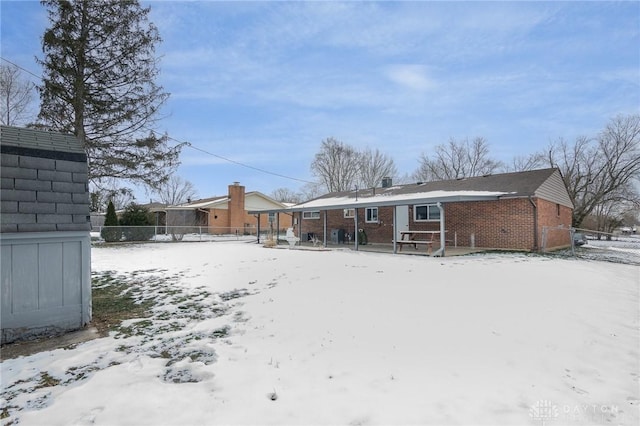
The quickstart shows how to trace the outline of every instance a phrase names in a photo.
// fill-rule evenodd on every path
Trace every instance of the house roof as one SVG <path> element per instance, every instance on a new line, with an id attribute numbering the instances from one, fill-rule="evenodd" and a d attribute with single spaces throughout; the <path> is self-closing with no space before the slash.
<path id="1" fill-rule="evenodd" d="M 225 196 L 212 197 L 193 201 L 174 206 L 167 206 L 167 210 L 186 210 L 209 209 L 219 207 L 227 204 L 229 200 L 229 196 L 225 195 Z M 255 197 L 261 198 L 277 206 L 277 208 L 283 208 L 287 206 L 257 191 L 245 192 L 245 200 Z M 251 209 L 251 206 L 246 206 L 245 209 Z"/>
<path id="2" fill-rule="evenodd" d="M 504 198 L 535 197 L 545 198 L 573 208 L 571 201 L 567 193 L 559 171 L 554 168 L 508 173 L 443 181 L 421 182 L 404 185 L 397 185 L 386 188 L 372 188 L 330 193 L 314 199 L 289 207 L 287 211 L 320 210 L 327 210 L 343 208 L 377 207 L 407 204 L 493 200 Z"/>
<path id="3" fill-rule="evenodd" d="M 170 205 L 165 208 L 168 210 L 193 210 L 207 208 L 211 208 L 217 205 L 225 203 L 228 201 L 228 196 L 220 196 L 194 200 L 184 203 L 177 205 Z"/>

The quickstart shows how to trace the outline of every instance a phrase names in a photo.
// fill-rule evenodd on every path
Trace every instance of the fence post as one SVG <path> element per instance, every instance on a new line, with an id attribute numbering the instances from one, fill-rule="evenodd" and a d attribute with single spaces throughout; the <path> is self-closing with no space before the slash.
<path id="1" fill-rule="evenodd" d="M 576 256 L 575 247 L 574 235 L 575 233 L 575 228 L 571 227 L 570 226 L 569 232 L 570 230 L 570 239 L 572 255 L 575 257 Z"/>

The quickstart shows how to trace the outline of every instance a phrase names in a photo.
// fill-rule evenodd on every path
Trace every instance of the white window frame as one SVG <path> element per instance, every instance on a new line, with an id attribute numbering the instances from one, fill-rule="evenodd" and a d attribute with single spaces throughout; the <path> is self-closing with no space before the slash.
<path id="1" fill-rule="evenodd" d="M 303 211 L 302 213 L 302 217 L 304 220 L 311 219 L 320 219 L 320 211 L 318 210 L 314 210 L 312 211 Z"/>
<path id="2" fill-rule="evenodd" d="M 276 218 L 276 213 L 274 212 L 269 212 L 268 215 L 268 222 L 270 223 L 274 223 Z"/>
<path id="3" fill-rule="evenodd" d="M 413 218 L 414 222 L 440 222 L 440 211 L 437 204 L 423 204 L 414 206 L 413 211 Z M 427 219 L 418 219 L 418 209 L 426 206 L 427 212 Z M 435 210 L 437 213 L 437 218 L 432 218 L 432 210 Z"/>
<path id="4" fill-rule="evenodd" d="M 348 209 L 343 209 L 343 217 L 346 218 L 352 219 L 355 218 L 355 208 L 350 208 Z"/>
<path id="5" fill-rule="evenodd" d="M 368 223 L 378 223 L 379 221 L 379 212 L 378 207 L 369 207 L 365 208 L 365 222 Z"/>

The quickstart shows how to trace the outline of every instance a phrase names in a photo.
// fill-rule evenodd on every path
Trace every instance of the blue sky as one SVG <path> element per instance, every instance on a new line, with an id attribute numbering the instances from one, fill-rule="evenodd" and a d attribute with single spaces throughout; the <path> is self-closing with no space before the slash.
<path id="1" fill-rule="evenodd" d="M 596 135 L 613 116 L 640 112 L 640 2 L 196 2 L 156 1 L 142 3 L 151 7 L 151 20 L 157 25 L 164 42 L 157 49 L 162 58 L 160 82 L 171 95 L 158 129 L 204 150 L 254 167 L 303 180 L 313 180 L 309 166 L 323 139 L 332 137 L 359 148 L 370 147 L 391 155 L 401 175 L 410 174 L 418 167 L 418 157 L 451 138 L 460 139 L 481 136 L 488 140 L 492 156 L 503 161 L 544 149 L 551 140 Z M 283 186 L 297 191 L 303 183 L 263 173 L 185 147 L 178 174 L 195 185 L 201 197 L 225 194 L 227 185 L 238 180 L 248 188 L 268 194 Z M 41 75 L 33 57 L 41 55 L 40 38 L 47 25 L 46 12 L 38 1 L 1 1 L 2 57 Z"/>

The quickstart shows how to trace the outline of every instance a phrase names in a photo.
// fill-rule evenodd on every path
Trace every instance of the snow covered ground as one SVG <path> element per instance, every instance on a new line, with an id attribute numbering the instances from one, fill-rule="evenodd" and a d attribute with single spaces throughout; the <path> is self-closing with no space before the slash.
<path id="1" fill-rule="evenodd" d="M 112 278 L 130 283 L 130 293 L 140 300 L 154 301 L 152 317 L 126 321 L 117 333 L 67 349 L 60 349 L 2 362 L 1 424 L 58 425 L 340 424 L 349 425 L 382 424 L 551 425 L 614 424 L 637 425 L 640 420 L 640 272 L 637 265 L 521 254 L 488 254 L 460 257 L 437 258 L 332 250 L 270 249 L 246 241 L 98 246 L 91 251 L 94 279 L 107 286 Z M 640 252 L 625 252 L 633 260 Z"/>
<path id="2" fill-rule="evenodd" d="M 585 259 L 600 260 L 604 260 L 622 263 L 632 264 L 640 266 L 640 235 L 615 236 L 613 240 L 587 238 L 587 244 L 577 249 L 576 253 L 580 257 Z"/>

